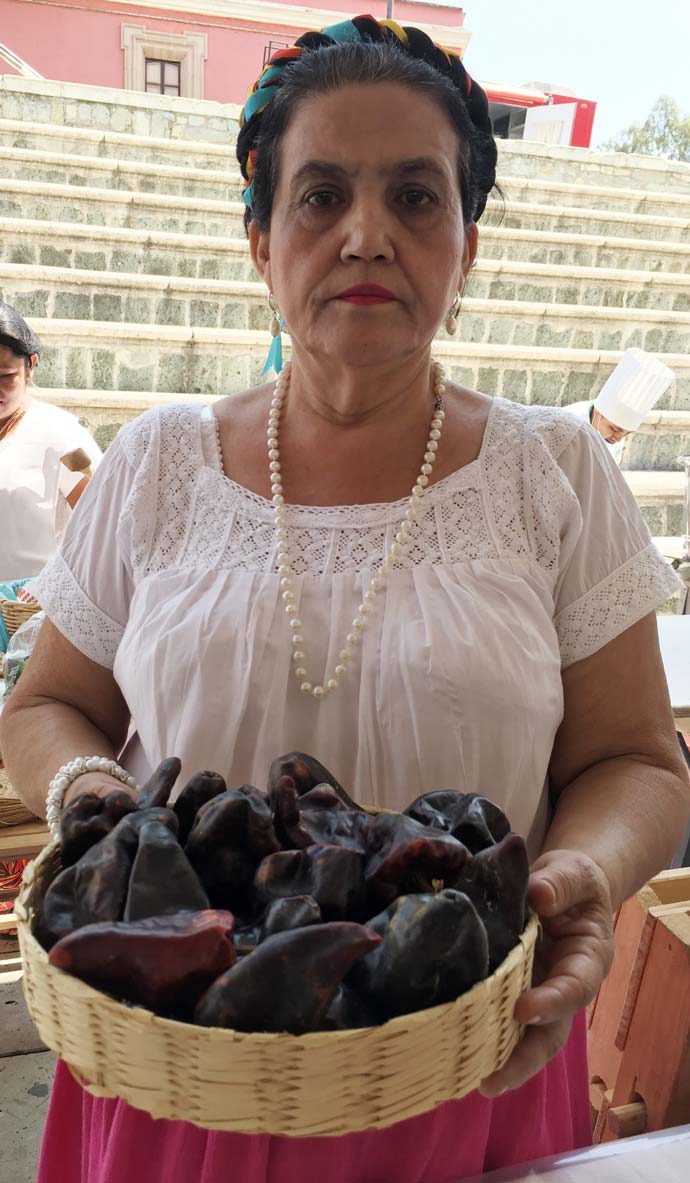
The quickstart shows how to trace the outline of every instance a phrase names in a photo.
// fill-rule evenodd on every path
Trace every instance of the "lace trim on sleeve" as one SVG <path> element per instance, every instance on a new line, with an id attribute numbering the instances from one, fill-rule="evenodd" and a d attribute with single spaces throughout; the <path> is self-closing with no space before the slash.
<path id="1" fill-rule="evenodd" d="M 36 596 L 48 617 L 59 630 L 80 652 L 100 665 L 112 670 L 118 647 L 125 629 L 101 611 L 87 596 L 58 552 L 31 584 L 32 593 Z"/>
<path id="2" fill-rule="evenodd" d="M 605 579 L 557 615 L 554 622 L 559 639 L 563 668 L 592 654 L 684 587 L 652 542 L 648 547 L 634 556 Z"/>

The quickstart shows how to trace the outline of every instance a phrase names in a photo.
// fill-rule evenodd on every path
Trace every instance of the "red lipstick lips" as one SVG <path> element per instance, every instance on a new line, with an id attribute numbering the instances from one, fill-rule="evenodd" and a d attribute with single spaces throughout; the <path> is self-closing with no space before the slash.
<path id="1" fill-rule="evenodd" d="M 352 287 L 340 293 L 337 298 L 352 304 L 365 305 L 382 304 L 396 300 L 395 294 L 377 284 L 361 284 Z"/>

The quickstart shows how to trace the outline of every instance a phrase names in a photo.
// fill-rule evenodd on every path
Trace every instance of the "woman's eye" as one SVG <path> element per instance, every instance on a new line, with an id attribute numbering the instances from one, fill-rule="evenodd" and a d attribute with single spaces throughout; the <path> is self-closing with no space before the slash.
<path id="1" fill-rule="evenodd" d="M 319 190 L 308 194 L 306 198 L 306 204 L 313 207 L 322 208 L 327 208 L 334 204 L 337 199 L 336 194 L 331 191 L 323 190 Z"/>
<path id="2" fill-rule="evenodd" d="M 401 194 L 403 203 L 412 207 L 426 206 L 433 203 L 434 199 L 432 195 L 426 191 L 419 189 L 408 189 Z"/>

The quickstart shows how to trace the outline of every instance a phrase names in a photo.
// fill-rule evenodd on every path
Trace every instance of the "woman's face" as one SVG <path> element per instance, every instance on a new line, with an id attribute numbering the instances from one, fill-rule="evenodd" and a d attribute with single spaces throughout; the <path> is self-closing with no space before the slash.
<path id="1" fill-rule="evenodd" d="M 26 358 L 18 356 L 6 346 L 0 346 L 0 422 L 10 417 L 26 403 L 28 397 L 27 390 L 27 383 L 37 357 L 32 358 L 27 372 Z"/>
<path id="2" fill-rule="evenodd" d="M 434 100 L 398 84 L 354 85 L 301 103 L 282 141 L 280 175 L 269 232 L 263 236 L 252 222 L 249 239 L 255 264 L 276 298 L 296 348 L 351 367 L 402 361 L 426 350 L 463 284 L 476 252 L 476 225 L 464 230 L 457 168 L 458 140 L 452 122 Z M 384 292 L 378 295 L 346 294 L 359 285 L 375 285 Z"/>

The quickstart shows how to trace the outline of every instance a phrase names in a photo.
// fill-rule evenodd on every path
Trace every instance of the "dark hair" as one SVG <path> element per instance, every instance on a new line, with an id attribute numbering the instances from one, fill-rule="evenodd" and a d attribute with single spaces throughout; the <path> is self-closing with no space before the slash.
<path id="1" fill-rule="evenodd" d="M 17 310 L 7 303 L 0 302 L 0 345 L 9 349 L 15 356 L 24 358 L 27 369 L 32 355 L 39 355 L 41 351 L 40 343 L 24 319 Z"/>
<path id="2" fill-rule="evenodd" d="M 355 84 L 396 83 L 430 96 L 447 113 L 459 137 L 458 172 L 464 223 L 468 225 L 477 221 L 485 209 L 487 198 L 496 181 L 497 150 L 484 91 L 470 79 L 458 57 L 444 53 L 417 29 L 406 28 L 407 46 L 390 39 L 350 41 L 335 44 L 322 34 L 306 34 L 296 44 L 309 51 L 284 63 L 273 97 L 242 124 L 237 141 L 237 156 L 245 178 L 252 181 L 251 203 L 245 212 L 245 230 L 254 219 L 263 232 L 269 229 L 273 201 L 278 183 L 281 141 L 301 100 Z M 380 29 L 376 21 L 366 22 Z M 365 18 L 356 18 L 358 27 Z"/>

